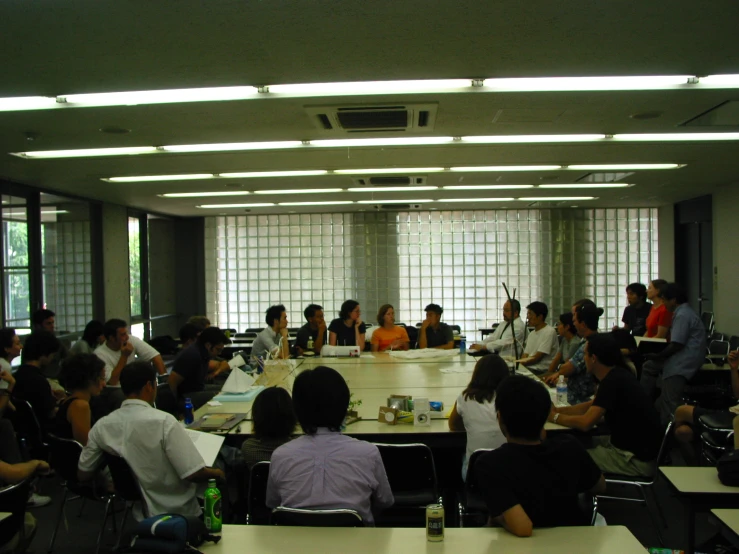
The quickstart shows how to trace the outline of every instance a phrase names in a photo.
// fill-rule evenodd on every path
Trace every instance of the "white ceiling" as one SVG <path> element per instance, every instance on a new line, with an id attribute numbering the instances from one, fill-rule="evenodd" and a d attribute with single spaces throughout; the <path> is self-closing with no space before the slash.
<path id="1" fill-rule="evenodd" d="M 219 86 L 411 79 L 571 76 L 739 74 L 739 49 L 735 48 L 739 6 L 734 0 L 655 2 L 571 0 L 484 1 L 237 0 L 114 0 L 5 0 L 0 5 L 2 66 L 0 97 Z M 18 151 L 174 144 L 316 139 L 327 137 L 309 120 L 304 107 L 342 103 L 437 102 L 438 114 L 433 134 L 446 136 L 511 134 L 636 133 L 680 131 L 679 125 L 724 102 L 739 99 L 739 90 L 673 90 L 628 92 L 443 94 L 378 97 L 275 99 L 0 113 L 0 178 L 170 214 L 243 213 L 243 209 L 205 210 L 194 207 L 214 199 L 165 199 L 156 195 L 171 192 L 312 188 L 354 186 L 348 176 L 113 184 L 99 180 L 110 176 L 313 169 L 490 165 L 643 163 L 685 163 L 687 167 L 665 171 L 640 171 L 627 179 L 637 185 L 629 189 L 465 192 L 464 197 L 596 195 L 599 200 L 576 204 L 592 206 L 654 206 L 694 197 L 739 181 L 738 143 L 649 143 L 408 147 L 161 155 L 61 160 L 26 160 L 4 154 Z M 532 172 L 528 173 L 428 174 L 429 185 L 573 182 L 587 172 Z M 290 200 L 458 198 L 463 194 L 441 190 L 416 193 L 349 193 L 291 196 Z M 499 112 L 515 118 L 526 110 L 552 117 L 553 122 L 492 122 Z M 219 197 L 216 203 L 285 202 L 286 196 Z M 301 208 L 305 211 L 368 209 L 367 205 Z M 501 207 L 501 204 L 434 204 L 437 208 Z M 103 134 L 98 130 L 109 125 L 132 130 L 126 135 Z M 658 119 L 634 120 L 630 114 L 661 111 Z M 711 127 L 705 131 L 739 131 L 738 127 Z M 526 203 L 509 201 L 502 206 L 519 207 Z"/>

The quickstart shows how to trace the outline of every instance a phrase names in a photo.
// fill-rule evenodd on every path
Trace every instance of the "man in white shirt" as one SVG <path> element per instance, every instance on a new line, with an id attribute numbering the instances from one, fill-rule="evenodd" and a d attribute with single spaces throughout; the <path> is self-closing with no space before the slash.
<path id="1" fill-rule="evenodd" d="M 261 332 L 257 336 L 253 343 L 251 355 L 253 359 L 264 357 L 269 353 L 274 358 L 280 358 L 287 359 L 290 355 L 290 348 L 287 327 L 288 323 L 285 305 L 273 305 L 266 312 L 265 321 L 268 326 Z"/>
<path id="2" fill-rule="evenodd" d="M 165 513 L 175 513 L 187 516 L 198 517 L 201 513 L 196 494 L 196 483 L 205 482 L 209 479 L 225 479 L 222 470 L 207 467 L 202 457 L 183 428 L 174 417 L 153 407 L 157 392 L 156 372 L 148 362 L 136 362 L 124 367 L 120 374 L 120 384 L 126 399 L 119 409 L 97 421 L 90 431 L 87 445 L 83 449 L 78 465 L 78 478 L 82 481 L 91 480 L 104 461 L 105 452 L 121 457 L 127 462 L 139 483 L 149 516 Z"/>
<path id="3" fill-rule="evenodd" d="M 527 325 L 535 330 L 529 334 L 526 342 L 522 364 L 536 375 L 541 375 L 548 371 L 549 366 L 558 350 L 558 336 L 555 328 L 547 325 L 546 320 L 548 313 L 548 308 L 545 303 L 537 301 L 527 306 Z"/>
<path id="4" fill-rule="evenodd" d="M 515 356 L 515 351 L 513 343 L 513 338 L 514 332 L 518 347 L 518 355 L 520 356 L 523 351 L 523 345 L 525 338 L 526 330 L 526 326 L 520 317 L 520 302 L 514 299 L 506 302 L 503 309 L 504 322 L 500 323 L 493 333 L 486 338 L 483 343 L 477 343 L 470 346 L 470 351 L 487 350 L 490 352 L 497 352 L 502 357 L 510 357 Z M 510 327 L 513 326 L 513 333 Z"/>

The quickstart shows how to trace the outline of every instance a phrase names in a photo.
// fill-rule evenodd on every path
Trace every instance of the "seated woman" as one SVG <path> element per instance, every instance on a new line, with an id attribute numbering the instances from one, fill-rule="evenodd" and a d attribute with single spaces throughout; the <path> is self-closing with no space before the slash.
<path id="1" fill-rule="evenodd" d="M 70 349 L 70 354 L 89 354 L 93 353 L 95 349 L 105 341 L 105 338 L 103 332 L 103 323 L 96 320 L 92 320 L 86 325 L 81 339 L 75 342 Z"/>
<path id="2" fill-rule="evenodd" d="M 66 359 L 63 364 L 60 375 L 60 383 L 70 395 L 59 405 L 52 432 L 61 438 L 73 439 L 84 446 L 88 441 L 88 435 L 93 424 L 93 420 L 90 404 L 92 398 L 99 396 L 106 383 L 104 362 L 94 354 L 77 354 Z"/>
<path id="3" fill-rule="evenodd" d="M 359 303 L 354 300 L 347 300 L 342 305 L 337 319 L 332 320 L 328 328 L 329 334 L 329 345 L 334 346 L 358 346 L 362 352 L 365 348 L 365 342 L 366 326 L 361 319 L 361 311 Z"/>
<path id="4" fill-rule="evenodd" d="M 484 356 L 477 361 L 472 377 L 467 387 L 459 396 L 456 401 L 449 418 L 449 428 L 453 431 L 467 431 L 467 441 L 466 452 L 463 459 L 462 476 L 466 482 L 468 462 L 473 452 L 479 449 L 494 449 L 507 442 L 500 428 L 497 417 L 494 402 L 495 393 L 498 386 L 510 373 L 508 366 L 499 356 Z"/>
<path id="5" fill-rule="evenodd" d="M 290 394 L 284 388 L 271 387 L 262 391 L 254 400 L 252 408 L 252 426 L 253 436 L 245 441 L 240 448 L 246 465 L 251 469 L 254 464 L 261 461 L 269 461 L 274 450 L 290 440 L 297 423 Z"/>
<path id="6" fill-rule="evenodd" d="M 558 351 L 551 363 L 547 373 L 553 373 L 557 371 L 560 365 L 566 363 L 579 348 L 581 340 L 574 325 L 572 312 L 568 312 L 560 315 L 556 327 L 557 332 L 561 338 Z"/>
<path id="7" fill-rule="evenodd" d="M 297 418 L 305 434 L 279 447 L 273 452 L 266 494 L 266 503 L 271 509 L 280 506 L 295 508 L 318 509 L 352 509 L 357 511 L 367 526 L 374 526 L 374 514 L 392 505 L 394 500 L 378 448 L 373 444 L 342 435 L 340 430 L 347 413 L 350 397 L 349 389 L 343 377 L 336 370 L 320 365 L 314 369 L 304 371 L 296 377 L 293 387 L 293 402 Z"/>
<path id="8" fill-rule="evenodd" d="M 381 306 L 378 312 L 377 320 L 380 327 L 373 331 L 371 339 L 371 350 L 374 352 L 389 350 L 409 350 L 410 340 L 404 327 L 395 325 L 394 308 L 389 303 Z"/>

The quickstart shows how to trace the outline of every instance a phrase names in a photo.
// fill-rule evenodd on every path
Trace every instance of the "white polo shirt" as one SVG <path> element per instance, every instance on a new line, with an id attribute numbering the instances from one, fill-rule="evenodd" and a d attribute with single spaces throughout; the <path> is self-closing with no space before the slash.
<path id="1" fill-rule="evenodd" d="M 530 369 L 543 370 L 547 370 L 559 348 L 558 335 L 555 328 L 546 324 L 543 328 L 534 331 L 529 334 L 525 345 L 524 354 L 527 356 L 533 356 L 540 352 L 544 354 L 543 358 L 535 364 L 528 366 Z"/>
<path id="2" fill-rule="evenodd" d="M 123 402 L 120 408 L 96 422 L 90 431 L 88 441 L 81 454 L 78 467 L 81 471 L 92 472 L 99 468 L 106 452 L 122 457 L 129 464 L 139 483 L 150 516 L 166 513 L 197 517 L 202 513 L 196 497 L 196 484 L 185 479 L 206 466 L 205 462 L 183 428 L 174 417 L 167 413 L 156 409 L 142 400 L 128 399 Z"/>
<path id="3" fill-rule="evenodd" d="M 128 356 L 127 365 L 136 361 L 144 361 L 149 362 L 156 357 L 160 355 L 158 351 L 142 340 L 134 336 L 130 336 L 129 341 L 133 346 L 133 352 Z M 106 381 L 109 381 L 115 368 L 119 361 L 121 356 L 121 352 L 110 349 L 105 342 L 95 349 L 94 353 L 105 363 Z M 121 385 L 106 385 L 109 387 L 114 387 L 119 388 Z"/>

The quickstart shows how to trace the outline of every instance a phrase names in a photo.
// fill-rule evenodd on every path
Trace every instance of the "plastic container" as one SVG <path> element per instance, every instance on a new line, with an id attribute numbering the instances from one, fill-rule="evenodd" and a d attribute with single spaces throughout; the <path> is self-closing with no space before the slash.
<path id="1" fill-rule="evenodd" d="M 184 420 L 186 425 L 191 425 L 194 421 L 193 405 L 190 398 L 185 398 L 185 418 Z"/>
<path id="2" fill-rule="evenodd" d="M 558 406 L 568 406 L 567 397 L 567 385 L 564 379 L 564 375 L 560 375 L 557 382 L 556 387 L 556 400 Z"/>
<path id="3" fill-rule="evenodd" d="M 215 479 L 210 479 L 204 495 L 204 522 L 207 530 L 211 533 L 220 533 L 222 529 L 222 498 L 219 489 L 217 488 Z"/>
<path id="4" fill-rule="evenodd" d="M 466 340 L 461 338 L 459 347 L 460 351 L 460 354 L 466 354 Z"/>

